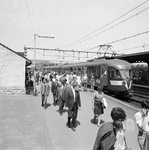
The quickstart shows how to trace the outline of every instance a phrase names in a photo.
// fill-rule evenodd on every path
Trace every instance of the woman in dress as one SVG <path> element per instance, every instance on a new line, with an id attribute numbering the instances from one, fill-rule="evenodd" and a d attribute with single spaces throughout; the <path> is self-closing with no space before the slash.
<path id="1" fill-rule="evenodd" d="M 103 100 L 104 96 L 103 90 L 101 86 L 98 86 L 97 91 L 94 92 L 93 96 L 93 100 L 92 107 L 94 111 L 94 124 L 97 117 L 98 119 L 98 121 L 97 126 L 100 127 L 101 115 L 104 114 Z"/>

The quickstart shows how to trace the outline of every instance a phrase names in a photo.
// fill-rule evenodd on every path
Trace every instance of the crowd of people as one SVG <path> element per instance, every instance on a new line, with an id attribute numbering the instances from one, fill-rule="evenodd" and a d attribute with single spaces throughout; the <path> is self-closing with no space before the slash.
<path id="1" fill-rule="evenodd" d="M 53 72 L 40 77 L 39 78 L 41 83 L 41 87 L 40 91 L 41 95 L 41 106 L 47 109 L 47 99 L 51 91 L 53 95 L 53 107 L 58 106 L 60 115 L 63 115 L 64 107 L 67 108 L 68 116 L 66 125 L 73 130 L 76 131 L 77 121 L 78 110 L 82 109 L 81 108 L 81 100 L 80 93 L 81 89 L 87 92 L 87 73 L 82 77 L 71 72 L 70 74 L 60 74 Z M 94 88 L 94 79 L 92 76 L 91 81 L 91 91 L 93 91 L 93 101 L 92 106 L 94 115 L 93 120 L 95 124 L 97 119 L 97 125 L 99 128 L 93 147 L 93 150 L 130 150 L 127 145 L 127 141 L 125 135 L 125 127 L 124 123 L 126 119 L 126 113 L 122 108 L 118 107 L 114 107 L 111 112 L 111 117 L 114 122 L 107 122 L 101 123 L 101 117 L 108 105 L 105 98 L 102 86 L 98 85 L 97 92 Z M 134 118 L 138 127 L 138 142 L 140 146 L 140 150 L 149 150 L 149 102 L 144 100 L 141 110 L 134 115 Z M 83 82 L 83 89 L 81 87 Z"/>
<path id="2" fill-rule="evenodd" d="M 82 109 L 81 108 L 81 100 L 80 96 L 81 84 L 81 78 L 80 76 L 73 73 L 67 74 L 60 74 L 53 72 L 49 74 L 45 74 L 44 76 L 41 76 L 41 88 L 40 92 L 41 94 L 41 98 L 42 104 L 40 105 L 46 109 L 47 107 L 47 96 L 48 98 L 50 91 L 53 95 L 53 106 L 59 106 L 59 111 L 60 115 L 62 115 L 64 106 L 67 108 L 68 116 L 67 123 L 67 127 L 70 128 L 75 131 L 77 120 L 78 110 Z"/>

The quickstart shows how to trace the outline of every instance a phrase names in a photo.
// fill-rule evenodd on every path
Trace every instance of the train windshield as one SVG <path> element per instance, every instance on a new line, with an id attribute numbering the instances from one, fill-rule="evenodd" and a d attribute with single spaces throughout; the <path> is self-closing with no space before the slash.
<path id="1" fill-rule="evenodd" d="M 121 73 L 122 74 L 120 71 L 120 70 L 111 69 L 110 73 L 110 77 L 115 78 L 121 78 L 122 77 Z"/>
<path id="2" fill-rule="evenodd" d="M 111 69 L 110 72 L 110 77 L 113 78 L 131 78 L 132 76 L 132 70 L 130 69 L 122 69 L 118 70 L 116 69 Z"/>
<path id="3" fill-rule="evenodd" d="M 124 78 L 131 78 L 132 76 L 132 70 L 130 69 L 122 69 L 121 71 L 120 69 L 121 76 Z"/>

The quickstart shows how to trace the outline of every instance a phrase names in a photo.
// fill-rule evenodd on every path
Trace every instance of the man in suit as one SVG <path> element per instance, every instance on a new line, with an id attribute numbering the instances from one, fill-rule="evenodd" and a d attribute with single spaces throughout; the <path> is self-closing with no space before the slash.
<path id="1" fill-rule="evenodd" d="M 50 87 L 48 83 L 48 80 L 44 78 L 42 78 L 42 82 L 40 92 L 41 92 L 42 106 L 43 107 L 46 109 L 47 107 L 47 98 L 49 95 Z"/>
<path id="2" fill-rule="evenodd" d="M 56 98 L 59 105 L 59 111 L 60 115 L 62 115 L 63 105 L 63 98 L 62 100 L 63 96 L 62 98 L 63 90 L 63 86 L 61 82 L 58 82 L 58 85 L 56 94 Z"/>
<path id="3" fill-rule="evenodd" d="M 44 107 L 44 103 L 45 95 L 45 79 L 43 77 L 41 80 L 42 83 L 41 84 L 40 91 L 41 95 L 41 99 L 42 103 L 41 106 Z"/>
<path id="4" fill-rule="evenodd" d="M 44 106 L 45 110 L 47 107 L 47 99 L 49 95 L 50 91 L 50 86 L 48 80 L 49 79 L 45 79 L 45 93 Z"/>
<path id="5" fill-rule="evenodd" d="M 52 80 L 51 91 L 53 94 L 53 105 L 56 106 L 57 105 L 57 101 L 56 97 L 57 89 L 58 86 L 57 79 L 53 78 Z"/>
<path id="6" fill-rule="evenodd" d="M 81 102 L 80 95 L 79 91 L 77 87 L 77 82 L 74 80 L 73 79 L 67 87 L 66 97 L 66 101 L 65 106 L 68 107 L 68 120 L 67 125 L 69 129 L 71 127 L 75 132 L 75 127 L 77 118 L 78 110 L 79 109 L 81 108 Z"/>

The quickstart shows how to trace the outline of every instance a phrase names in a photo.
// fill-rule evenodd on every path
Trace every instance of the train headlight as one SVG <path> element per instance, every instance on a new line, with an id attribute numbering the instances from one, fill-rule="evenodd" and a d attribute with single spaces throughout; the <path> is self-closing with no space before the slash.
<path id="1" fill-rule="evenodd" d="M 124 87 L 126 84 L 126 82 L 123 81 L 122 84 Z"/>

